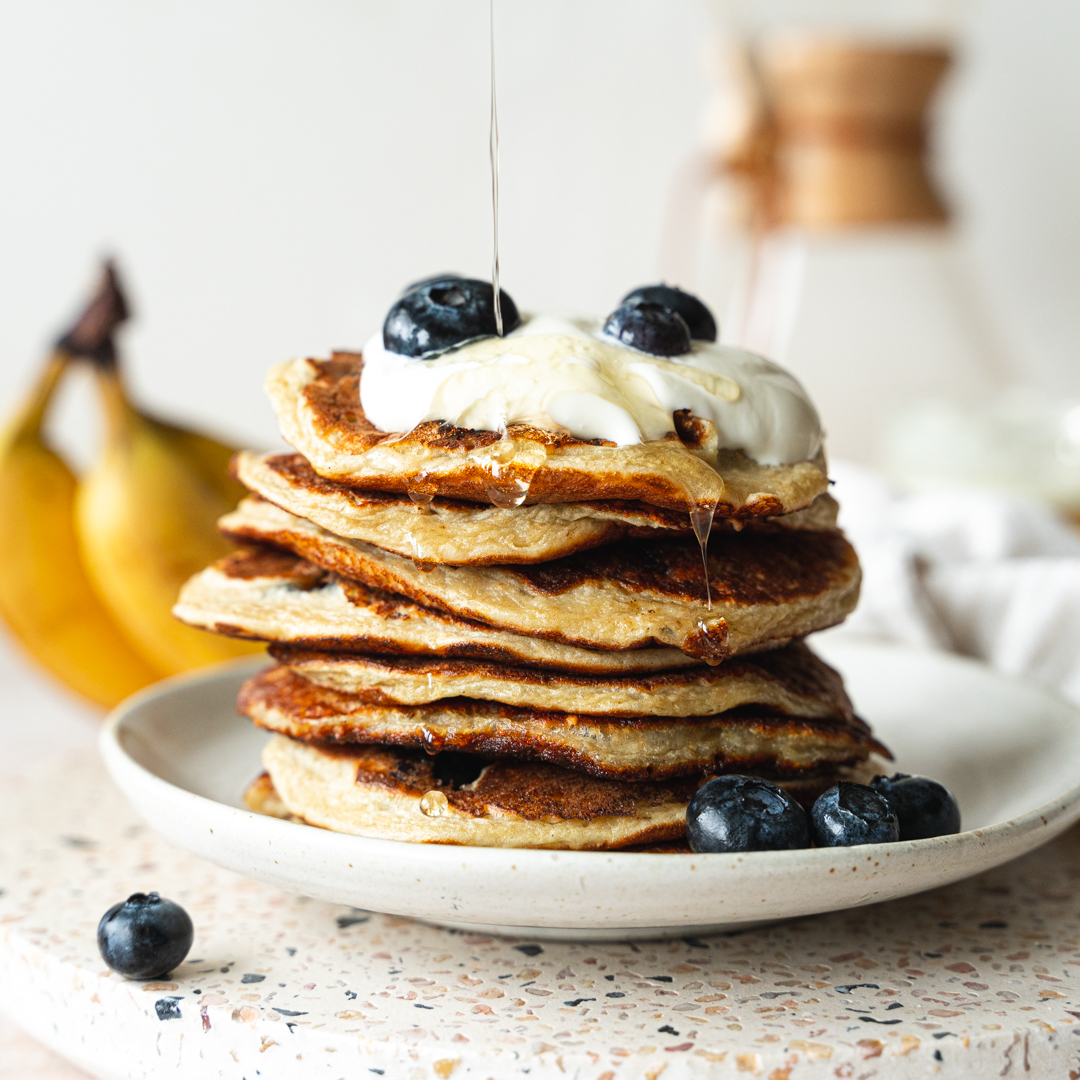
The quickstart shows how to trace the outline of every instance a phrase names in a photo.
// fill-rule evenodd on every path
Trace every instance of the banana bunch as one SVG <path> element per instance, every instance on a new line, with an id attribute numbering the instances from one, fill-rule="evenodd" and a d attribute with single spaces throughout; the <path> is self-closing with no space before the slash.
<path id="1" fill-rule="evenodd" d="M 71 688 L 101 705 L 112 706 L 132 692 L 164 676 L 255 651 L 259 646 L 197 631 L 174 620 L 169 612 L 185 578 L 230 549 L 214 526 L 218 517 L 235 506 L 244 491 L 226 472 L 233 449 L 207 437 L 146 415 L 130 402 L 121 379 L 112 337 L 128 312 L 113 268 L 107 265 L 100 289 L 72 330 L 61 339 L 30 394 L 0 436 L 0 614 L 30 653 Z M 48 406 L 65 372 L 76 359 L 93 364 L 106 412 L 106 442 L 98 463 L 79 481 L 45 439 L 43 425 Z"/>

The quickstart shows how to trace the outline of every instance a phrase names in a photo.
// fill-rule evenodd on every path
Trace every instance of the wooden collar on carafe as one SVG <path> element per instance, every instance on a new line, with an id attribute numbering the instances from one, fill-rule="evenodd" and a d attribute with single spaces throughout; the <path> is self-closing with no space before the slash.
<path id="1" fill-rule="evenodd" d="M 927 112 L 935 91 L 950 63 L 950 53 L 943 47 L 894 46 L 813 36 L 784 36 L 755 45 L 747 58 L 755 79 L 758 117 L 742 149 L 728 156 L 727 168 L 750 184 L 752 224 L 765 228 L 786 224 L 813 228 L 944 221 L 948 214 L 925 169 Z"/>

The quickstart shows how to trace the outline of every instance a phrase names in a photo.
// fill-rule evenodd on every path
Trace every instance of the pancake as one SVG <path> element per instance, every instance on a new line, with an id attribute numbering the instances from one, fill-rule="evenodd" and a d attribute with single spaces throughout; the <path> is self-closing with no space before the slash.
<path id="1" fill-rule="evenodd" d="M 408 495 L 359 490 L 319 476 L 300 454 L 261 455 L 242 451 L 233 461 L 233 475 L 253 493 L 296 516 L 304 518 L 341 537 L 357 539 L 424 564 L 476 565 L 544 562 L 623 539 L 691 534 L 689 515 L 641 503 L 610 501 L 535 504 L 506 509 L 437 496 L 425 505 L 415 503 Z M 805 510 L 771 520 L 795 528 L 835 528 L 837 505 L 826 493 Z"/>
<path id="2" fill-rule="evenodd" d="M 794 643 L 778 650 L 731 659 L 719 666 L 696 666 L 672 672 L 633 676 L 583 676 L 473 660 L 354 655 L 275 645 L 269 651 L 281 664 L 318 686 L 357 696 L 367 704 L 414 706 L 459 697 L 492 701 L 526 709 L 549 710 L 626 718 L 651 715 L 671 717 L 709 716 L 748 704 L 797 716 L 849 719 L 854 715 L 840 675 L 817 658 L 803 643 Z"/>
<path id="3" fill-rule="evenodd" d="M 291 813 L 280 798 L 268 773 L 264 771 L 244 790 L 242 797 L 246 806 L 253 811 L 263 815 L 297 823 L 305 823 L 303 818 Z"/>
<path id="4" fill-rule="evenodd" d="M 681 511 L 715 503 L 718 515 L 745 518 L 778 515 L 805 508 L 828 489 L 823 454 L 814 461 L 781 466 L 761 466 L 739 451 L 717 450 L 716 427 L 685 412 L 675 414 L 678 432 L 660 441 L 618 447 L 598 440 L 588 442 L 522 424 L 511 425 L 506 432 L 464 430 L 436 421 L 425 422 L 408 433 L 390 435 L 375 428 L 362 412 L 358 388 L 362 364 L 359 354 L 335 353 L 330 360 L 296 359 L 272 369 L 266 385 L 284 440 L 305 456 L 319 475 L 360 488 L 402 493 L 410 491 L 502 505 L 579 502 L 600 499 L 633 500 Z"/>
<path id="5" fill-rule="evenodd" d="M 717 663 L 730 654 L 774 647 L 839 622 L 855 607 L 861 574 L 854 551 L 839 532 L 778 529 L 718 533 L 709 542 L 708 557 L 712 607 L 708 611 L 700 551 L 695 540 L 624 542 L 534 566 L 457 567 L 436 566 L 426 573 L 406 559 L 359 541 L 342 538 L 260 500 L 247 499 L 218 523 L 224 534 L 239 543 L 259 543 L 284 548 L 342 576 L 410 598 L 420 604 L 522 635 L 533 635 L 584 648 L 620 651 L 657 645 L 675 647 L 693 657 Z"/>
<path id="6" fill-rule="evenodd" d="M 251 491 L 290 513 L 306 519 L 339 536 L 358 539 L 419 562 L 476 565 L 546 561 L 632 536 L 690 533 L 689 515 L 641 503 L 610 501 L 540 504 L 509 509 L 435 496 L 426 506 L 402 494 L 358 490 L 319 476 L 301 455 L 260 455 L 242 451 L 233 461 L 233 475 Z"/>
<path id="7" fill-rule="evenodd" d="M 550 765 L 507 761 L 462 760 L 466 756 L 450 753 L 431 757 L 420 752 L 373 746 L 324 748 L 275 735 L 263 750 L 263 763 L 279 801 L 288 813 L 310 824 L 344 833 L 391 840 L 496 847 L 575 849 L 608 849 L 678 840 L 685 834 L 685 808 L 700 780 L 641 783 L 599 779 Z M 820 776 L 781 784 L 805 805 L 839 779 L 867 779 L 883 770 L 870 761 L 857 768 L 826 771 Z M 277 805 L 266 797 L 269 786 L 257 780 L 256 801 L 267 807 Z"/>
<path id="8" fill-rule="evenodd" d="M 641 780 L 657 780 L 712 771 L 768 770 L 775 775 L 791 775 L 866 759 L 873 749 L 881 750 L 864 723 L 855 718 L 827 718 L 777 714 L 760 707 L 748 706 L 708 717 L 678 718 L 656 716 L 622 719 L 584 713 L 533 710 L 459 697 L 419 706 L 396 706 L 370 702 L 367 695 L 347 694 L 313 684 L 285 667 L 264 671 L 247 682 L 238 697 L 237 710 L 260 726 L 296 740 L 323 744 L 376 743 L 435 751 L 450 749 L 476 754 L 549 762 L 601 777 Z"/>
<path id="9" fill-rule="evenodd" d="M 673 648 L 641 649 L 627 652 L 595 651 L 496 629 L 416 604 L 398 595 L 339 578 L 289 552 L 266 548 L 242 550 L 229 555 L 192 577 L 183 587 L 173 613 L 182 621 L 199 628 L 235 637 L 289 643 L 318 649 L 364 653 L 470 658 L 583 674 L 628 674 L 675 669 L 696 664 L 696 660 Z"/>
<path id="10" fill-rule="evenodd" d="M 421 752 L 376 746 L 318 748 L 276 735 L 263 750 L 262 761 L 285 808 L 309 823 L 340 832 L 390 840 L 463 844 L 478 846 L 588 849 L 611 848 L 680 837 L 684 832 L 685 806 L 697 784 L 696 780 L 663 785 L 603 780 L 549 765 L 506 761 L 489 763 L 474 758 L 465 777 L 475 777 L 466 785 L 436 778 L 436 760 Z"/>
<path id="11" fill-rule="evenodd" d="M 867 784 L 874 776 L 889 772 L 888 763 L 875 757 L 854 766 L 820 774 L 813 777 L 790 778 L 774 781 L 808 809 L 818 796 L 839 780 Z M 289 810 L 278 794 L 269 773 L 264 771 L 242 793 L 243 802 L 254 812 L 298 824 L 311 824 Z M 629 853 L 690 854 L 691 850 L 685 839 L 681 838 L 624 847 L 619 850 Z"/>

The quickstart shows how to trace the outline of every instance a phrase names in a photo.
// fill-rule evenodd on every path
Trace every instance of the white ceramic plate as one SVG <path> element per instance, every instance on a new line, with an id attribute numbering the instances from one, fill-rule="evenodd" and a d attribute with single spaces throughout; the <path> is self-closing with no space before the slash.
<path id="1" fill-rule="evenodd" d="M 1005 862 L 1051 839 L 1080 817 L 1080 711 L 1047 692 L 957 657 L 892 647 L 824 639 L 814 647 L 845 675 L 855 706 L 894 751 L 900 770 L 933 776 L 957 793 L 967 831 L 955 836 L 886 845 L 722 855 L 575 852 L 417 845 L 350 836 L 255 815 L 242 806 L 241 791 L 260 770 L 259 754 L 267 735 L 236 714 L 234 703 L 239 684 L 264 661 L 244 661 L 160 684 L 131 698 L 114 712 L 102 733 L 101 749 L 111 775 L 140 814 L 165 837 L 213 862 L 284 889 L 362 908 L 447 924 L 540 937 L 618 939 L 689 935 L 871 903 L 947 884 Z"/>

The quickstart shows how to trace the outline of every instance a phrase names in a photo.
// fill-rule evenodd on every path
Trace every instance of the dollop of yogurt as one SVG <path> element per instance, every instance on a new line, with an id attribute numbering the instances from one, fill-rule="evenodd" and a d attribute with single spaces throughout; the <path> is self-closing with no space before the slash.
<path id="1" fill-rule="evenodd" d="M 602 439 L 622 446 L 661 439 L 674 430 L 673 412 L 686 409 L 716 426 L 720 449 L 740 450 L 763 465 L 791 464 L 814 458 L 822 443 L 820 420 L 804 389 L 790 373 L 769 360 L 738 348 L 694 341 L 691 353 L 660 358 L 633 350 L 603 334 L 600 323 L 558 316 L 530 316 L 509 336 L 477 339 L 429 360 L 411 358 L 384 349 L 381 331 L 364 344 L 360 402 L 369 420 L 384 432 L 407 432 L 424 421 L 441 420 L 465 429 L 498 431 L 518 422 L 585 440 Z"/>

